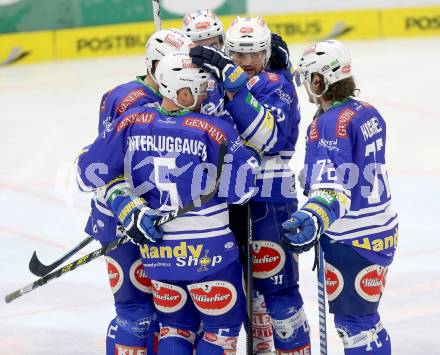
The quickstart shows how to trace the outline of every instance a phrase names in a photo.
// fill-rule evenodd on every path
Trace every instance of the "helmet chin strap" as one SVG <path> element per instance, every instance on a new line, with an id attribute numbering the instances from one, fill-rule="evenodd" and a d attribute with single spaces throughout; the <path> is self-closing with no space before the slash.
<path id="1" fill-rule="evenodd" d="M 267 50 L 265 50 L 265 57 L 262 64 L 263 64 L 263 69 L 261 70 L 264 70 L 268 64 L 269 63 L 269 59 L 270 59 L 268 55 L 267 54 Z"/>
<path id="2" fill-rule="evenodd" d="M 322 93 L 321 94 L 317 94 L 312 91 L 310 83 L 307 81 L 304 82 L 304 84 L 307 88 L 307 90 L 311 97 L 312 97 L 313 103 L 319 106 L 320 106 L 320 103 L 318 102 L 318 98 L 321 98 L 327 91 L 329 86 L 328 81 L 324 78 L 325 83 L 325 87 Z"/>
<path id="3" fill-rule="evenodd" d="M 153 73 L 148 69 L 147 70 L 147 74 L 156 85 L 160 86 Z"/>

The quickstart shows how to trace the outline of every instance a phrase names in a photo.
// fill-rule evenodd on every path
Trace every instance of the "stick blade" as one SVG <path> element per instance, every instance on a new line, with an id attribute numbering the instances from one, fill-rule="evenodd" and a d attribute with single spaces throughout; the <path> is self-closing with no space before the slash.
<path id="1" fill-rule="evenodd" d="M 36 251 L 34 251 L 31 258 L 29 262 L 29 269 L 31 273 L 37 276 L 42 277 L 49 273 L 49 272 L 53 269 L 41 263 L 37 256 Z"/>

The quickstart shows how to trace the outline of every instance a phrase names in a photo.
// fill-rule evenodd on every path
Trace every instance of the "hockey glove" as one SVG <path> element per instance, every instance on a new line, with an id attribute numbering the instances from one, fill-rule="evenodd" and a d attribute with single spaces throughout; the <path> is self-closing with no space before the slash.
<path id="1" fill-rule="evenodd" d="M 163 232 L 160 227 L 157 227 L 153 224 L 157 217 L 152 214 L 152 210 L 148 208 L 144 199 L 137 197 L 133 197 L 126 195 L 121 195 L 114 198 L 111 203 L 112 209 L 116 215 L 118 220 L 123 226 L 127 235 L 132 239 L 135 244 L 142 245 L 147 242 L 155 243 L 161 240 L 163 236 Z"/>
<path id="2" fill-rule="evenodd" d="M 242 68 L 234 64 L 232 60 L 223 52 L 212 47 L 202 46 L 196 46 L 198 47 L 191 48 L 189 53 L 193 63 L 200 66 L 215 76 L 218 80 L 223 82 L 224 90 L 231 92 L 237 92 L 246 85 L 249 76 L 244 72 Z"/>
<path id="3" fill-rule="evenodd" d="M 309 199 L 303 207 L 303 208 L 293 213 L 290 219 L 283 223 L 282 226 L 286 232 L 282 238 L 284 246 L 296 253 L 301 253 L 310 250 L 318 241 L 321 235 L 328 229 L 331 224 L 335 221 L 336 217 L 332 210 L 317 202 L 313 199 Z"/>
<path id="4" fill-rule="evenodd" d="M 307 211 L 299 210 L 292 214 L 290 219 L 283 223 L 282 226 L 286 232 L 282 238 L 285 246 L 289 249 L 296 253 L 300 253 L 305 252 L 312 248 L 317 242 L 320 236 L 320 232 L 321 228 L 317 219 L 313 214 Z"/>
<path id="5" fill-rule="evenodd" d="M 270 69 L 276 70 L 287 69 L 290 63 L 289 60 L 290 55 L 288 47 L 286 43 L 282 38 L 282 37 L 275 33 L 272 33 L 271 42 L 271 55 L 269 59 L 269 63 Z"/>

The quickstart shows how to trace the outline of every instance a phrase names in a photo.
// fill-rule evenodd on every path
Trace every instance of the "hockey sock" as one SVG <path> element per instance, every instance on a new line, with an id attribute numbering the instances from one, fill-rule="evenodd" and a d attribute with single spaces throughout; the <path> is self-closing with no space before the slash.
<path id="1" fill-rule="evenodd" d="M 236 355 L 237 340 L 239 334 L 240 326 L 227 329 L 221 329 L 215 330 L 205 331 L 203 338 L 199 342 L 197 346 L 196 353 L 198 355 L 207 355 L 205 354 L 214 355 Z"/>
<path id="2" fill-rule="evenodd" d="M 191 331 L 183 329 L 179 329 L 171 327 L 163 326 L 160 330 L 160 337 L 158 347 L 158 354 L 177 355 L 193 355 L 193 346 L 195 339 L 195 333 Z"/>
<path id="3" fill-rule="evenodd" d="M 254 354 L 260 354 L 264 353 L 269 352 L 274 348 L 273 336 L 272 323 L 265 304 L 264 297 L 260 294 L 256 294 L 253 298 L 253 350 Z"/>
<path id="4" fill-rule="evenodd" d="M 336 328 L 344 344 L 344 355 L 365 355 L 369 354 L 380 355 L 391 355 L 391 340 L 386 330 L 381 323 L 378 313 L 371 315 L 356 316 L 340 315 L 335 315 L 335 322 Z"/>
<path id="5" fill-rule="evenodd" d="M 135 354 L 154 354 L 154 352 L 147 352 L 147 335 L 144 331 L 136 334 L 129 331 L 129 329 L 125 327 L 121 327 L 122 320 L 117 317 L 110 322 L 107 333 L 106 344 L 106 354 L 109 355 L 130 353 Z"/>
<path id="6" fill-rule="evenodd" d="M 284 354 L 293 354 L 296 352 L 307 354 L 310 350 L 310 331 L 306 316 L 302 304 L 302 300 L 297 287 L 292 287 L 269 294 L 264 295 L 269 313 L 272 320 L 275 348 Z"/>

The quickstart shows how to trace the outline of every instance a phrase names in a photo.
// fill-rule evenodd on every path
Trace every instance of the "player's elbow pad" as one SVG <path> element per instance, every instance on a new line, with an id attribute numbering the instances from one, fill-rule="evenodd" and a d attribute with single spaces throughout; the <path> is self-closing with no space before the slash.
<path id="1" fill-rule="evenodd" d="M 88 193 L 92 192 L 96 190 L 91 184 L 88 184 L 86 179 L 84 179 L 84 177 L 82 173 L 82 171 L 78 165 L 77 163 L 76 166 L 76 174 L 75 174 L 77 185 L 80 191 Z"/>

